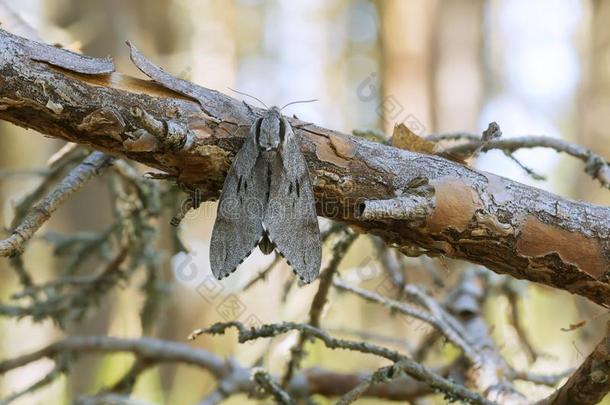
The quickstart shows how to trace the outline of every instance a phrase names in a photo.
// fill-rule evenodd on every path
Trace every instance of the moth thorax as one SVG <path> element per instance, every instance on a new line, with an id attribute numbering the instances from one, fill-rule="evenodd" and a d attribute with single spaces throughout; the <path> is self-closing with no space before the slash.
<path id="1" fill-rule="evenodd" d="M 257 138 L 259 147 L 263 150 L 275 149 L 279 147 L 281 141 L 280 136 L 281 127 L 279 118 L 275 117 L 264 117 L 258 130 Z"/>

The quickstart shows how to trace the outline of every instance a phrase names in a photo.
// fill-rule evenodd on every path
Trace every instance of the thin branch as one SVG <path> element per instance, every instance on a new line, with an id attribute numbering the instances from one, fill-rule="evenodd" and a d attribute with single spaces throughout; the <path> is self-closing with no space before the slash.
<path id="1" fill-rule="evenodd" d="M 100 172 L 103 167 L 107 165 L 111 158 L 107 155 L 101 152 L 94 152 L 75 168 L 53 189 L 49 195 L 36 205 L 32 207 L 31 212 L 26 216 L 21 224 L 13 230 L 12 234 L 7 239 L 0 241 L 0 256 L 8 257 L 20 253 L 23 249 L 23 244 L 33 237 L 35 233 L 50 217 L 53 212 L 70 196 Z"/>
<path id="2" fill-rule="evenodd" d="M 128 395 L 131 393 L 139 376 L 153 365 L 152 363 L 143 358 L 136 358 L 129 370 L 117 381 L 109 388 L 103 391 L 111 392 L 120 393 Z"/>
<path id="3" fill-rule="evenodd" d="M 27 394 L 31 393 L 40 389 L 50 384 L 66 372 L 66 365 L 64 360 L 59 360 L 53 369 L 43 377 L 26 388 L 18 392 L 9 395 L 1 400 L 0 401 L 0 405 L 7 405 L 21 397 Z"/>
<path id="4" fill-rule="evenodd" d="M 253 379 L 263 390 L 272 395 L 276 402 L 283 405 L 292 405 L 296 404 L 296 403 L 287 392 L 283 390 L 281 386 L 276 382 L 270 374 L 265 371 L 261 369 L 256 369 L 253 374 Z"/>
<path id="5" fill-rule="evenodd" d="M 358 399 L 375 384 L 388 382 L 397 377 L 400 376 L 400 367 L 395 364 L 395 365 L 383 367 L 374 372 L 373 374 L 362 381 L 355 387 L 344 395 L 337 401 L 337 405 L 347 405 L 353 403 Z"/>
<path id="6" fill-rule="evenodd" d="M 433 329 L 429 331 L 428 330 L 425 336 L 421 340 L 421 342 L 418 347 L 414 350 L 413 355 L 414 360 L 419 362 L 423 362 L 427 355 L 434 348 L 434 344 L 440 339 L 442 338 L 442 334 L 436 329 Z"/>
<path id="7" fill-rule="evenodd" d="M 406 277 L 401 260 L 402 256 L 395 249 L 389 248 L 379 237 L 373 237 L 373 242 L 378 252 L 378 258 L 381 263 L 383 268 L 388 275 L 392 283 L 399 291 L 403 289 L 406 283 Z"/>
<path id="8" fill-rule="evenodd" d="M 252 370 L 241 365 L 231 358 L 224 360 L 212 353 L 179 343 L 149 338 L 131 339 L 103 336 L 73 336 L 47 346 L 37 351 L 0 362 L 0 375 L 48 357 L 56 362 L 54 370 L 50 374 L 53 378 L 60 372 L 67 372 L 68 361 L 74 361 L 79 354 L 92 353 L 108 354 L 122 352 L 128 352 L 135 356 L 134 366 L 118 381 L 126 382 L 130 380 L 129 376 L 136 377 L 144 368 L 168 362 L 188 364 L 209 371 L 218 382 L 218 386 L 199 403 L 209 405 L 217 404 L 233 394 L 242 393 L 250 394 L 256 391 L 257 385 L 252 378 Z M 293 379 L 284 391 L 300 398 L 317 394 L 330 397 L 342 395 L 357 386 L 362 380 L 368 378 L 366 373 L 351 374 L 317 369 L 307 369 Z M 432 389 L 425 382 L 420 382 L 406 377 L 402 377 L 387 383 L 379 383 L 364 394 L 372 398 L 382 398 L 405 401 L 414 399 L 432 393 Z M 96 395 L 78 398 L 77 403 L 104 403 L 103 398 L 118 397 L 127 402 L 136 400 L 124 396 L 130 384 L 118 383 L 107 390 Z M 31 391 L 52 377 L 46 376 L 41 383 L 36 383 L 26 390 Z M 447 374 L 444 370 L 442 376 Z"/>
<path id="9" fill-rule="evenodd" d="M 348 291 L 357 295 L 370 302 L 378 303 L 387 308 L 415 318 L 425 322 L 433 326 L 449 340 L 462 350 L 466 358 L 473 364 L 477 364 L 480 360 L 478 355 L 473 349 L 469 343 L 463 339 L 460 333 L 456 332 L 452 325 L 448 323 L 441 317 L 437 315 L 408 304 L 403 303 L 384 297 L 374 292 L 369 291 L 353 286 L 351 286 L 339 280 L 335 279 L 333 283 L 336 288 L 343 291 Z"/>
<path id="10" fill-rule="evenodd" d="M 47 163 L 49 167 L 46 174 L 38 186 L 20 200 L 14 208 L 14 216 L 11 222 L 11 228 L 15 228 L 19 226 L 31 209 L 33 205 L 45 195 L 54 184 L 62 178 L 68 168 L 77 164 L 87 157 L 87 152 L 82 148 L 75 144 L 68 143 L 58 151 L 49 159 Z M 67 145 L 74 146 L 67 149 Z"/>
<path id="11" fill-rule="evenodd" d="M 84 396 L 80 397 L 75 401 L 75 405 L 153 405 L 152 403 L 137 399 L 131 398 L 127 396 L 115 393 L 106 393 L 92 396 Z"/>
<path id="12" fill-rule="evenodd" d="M 276 268 L 276 266 L 282 263 L 282 257 L 276 254 L 274 260 L 266 268 L 259 272 L 259 274 L 248 282 L 244 287 L 241 292 L 246 291 L 259 282 L 265 280 L 271 271 Z"/>
<path id="13" fill-rule="evenodd" d="M 409 343 L 403 338 L 399 337 L 395 337 L 383 335 L 365 330 L 352 329 L 340 328 L 326 327 L 325 330 L 331 333 L 343 335 L 356 337 L 367 341 L 371 340 L 391 345 L 397 346 L 406 351 L 410 353 L 414 350 Z"/>
<path id="14" fill-rule="evenodd" d="M 433 141 L 454 140 L 467 140 L 467 143 L 445 148 L 442 152 L 454 153 L 459 155 L 472 153 L 479 148 L 483 151 L 488 151 L 494 149 L 499 149 L 509 153 L 512 153 L 520 149 L 536 148 L 538 147 L 549 148 L 561 153 L 565 153 L 578 159 L 585 163 L 585 172 L 596 179 L 606 188 L 610 188 L 610 164 L 606 159 L 587 148 L 569 142 L 559 138 L 555 138 L 544 136 L 528 135 L 489 141 L 484 145 L 479 135 L 473 133 L 462 132 L 437 134 L 431 134 L 425 138 Z"/>
<path id="15" fill-rule="evenodd" d="M 314 327 L 320 327 L 320 318 L 325 305 L 327 302 L 327 298 L 333 278 L 338 269 L 339 265 L 350 247 L 357 237 L 357 234 L 346 228 L 342 234 L 338 239 L 333 246 L 331 259 L 319 276 L 320 280 L 318 290 L 311 304 L 309 316 L 309 324 Z M 282 385 L 284 386 L 292 379 L 295 369 L 300 366 L 300 362 L 303 356 L 303 348 L 308 337 L 306 333 L 301 333 L 298 341 L 291 349 L 291 356 L 287 366 L 286 371 L 282 379 Z"/>
<path id="16" fill-rule="evenodd" d="M 123 246 L 116 254 L 114 258 L 109 262 L 105 263 L 103 271 L 88 283 L 78 290 L 56 294 L 48 294 L 48 298 L 41 300 L 37 299 L 34 295 L 30 295 L 34 302 L 28 306 L 13 306 L 0 304 L 0 314 L 15 317 L 32 316 L 35 321 L 49 317 L 56 321 L 60 326 L 64 325 L 66 320 L 78 320 L 82 318 L 86 312 L 98 299 L 102 297 L 120 281 L 126 274 L 121 270 L 121 266 L 126 259 L 129 251 L 127 246 Z M 29 291 L 32 291 L 32 287 L 29 287 Z"/>
<path id="17" fill-rule="evenodd" d="M 537 349 L 535 349 L 533 344 L 528 336 L 524 326 L 524 323 L 522 313 L 519 309 L 519 302 L 520 298 L 523 293 L 521 290 L 525 288 L 522 282 L 513 279 L 507 278 L 505 282 L 501 284 L 501 292 L 507 297 L 509 304 L 509 320 L 521 343 L 530 362 L 534 363 L 540 355 Z"/>
<path id="18" fill-rule="evenodd" d="M 510 376 L 516 380 L 528 381 L 537 384 L 541 385 L 545 385 L 549 387 L 555 387 L 560 381 L 569 376 L 574 372 L 574 369 L 568 369 L 560 373 L 552 374 L 543 374 L 535 373 L 528 371 L 516 371 Z"/>
<path id="19" fill-rule="evenodd" d="M 242 343 L 264 337 L 274 337 L 295 330 L 320 340 L 330 349 L 343 349 L 376 355 L 392 361 L 411 377 L 424 382 L 444 393 L 449 399 L 458 399 L 477 404 L 493 404 L 478 394 L 470 391 L 464 387 L 438 375 L 426 367 L 392 350 L 365 342 L 359 342 L 334 338 L 323 331 L 310 325 L 287 322 L 276 324 L 264 325 L 258 328 L 248 328 L 239 322 L 216 323 L 208 328 L 195 330 L 188 338 L 193 339 L 202 334 L 224 334 L 227 329 L 232 327 L 238 329 L 238 341 Z"/>
<path id="20" fill-rule="evenodd" d="M 319 327 L 321 315 L 328 298 L 328 296 L 334 275 L 337 273 L 339 265 L 347 253 L 348 250 L 356 239 L 358 234 L 347 229 L 334 245 L 332 249 L 332 255 L 331 259 L 324 270 L 321 272 L 319 288 L 312 302 L 310 309 L 310 317 L 309 324 L 314 327 Z"/>
<path id="21" fill-rule="evenodd" d="M 445 331 L 449 330 L 456 335 L 451 339 L 456 339 L 459 341 L 460 337 L 464 343 L 458 347 L 462 348 L 470 346 L 471 348 L 470 336 L 461 324 L 440 304 L 433 298 L 420 288 L 414 285 L 406 285 L 403 290 L 405 297 L 418 303 L 430 311 L 433 316 L 446 324 L 450 328 L 442 330 Z M 479 363 L 481 359 L 471 351 L 464 351 L 469 359 L 475 364 Z"/>
<path id="22" fill-rule="evenodd" d="M 196 350 L 186 345 L 149 338 L 129 339 L 101 336 L 73 336 L 52 344 L 37 351 L 0 362 L 0 375 L 9 371 L 26 365 L 43 358 L 55 359 L 59 355 L 67 353 L 71 354 L 99 352 L 104 353 L 129 352 L 138 357 L 155 363 L 172 362 L 180 362 L 200 367 L 207 370 L 218 379 L 222 378 L 228 373 L 226 363 L 214 354 L 201 350 Z"/>
<path id="23" fill-rule="evenodd" d="M 467 271 L 462 276 L 457 285 L 448 295 L 444 306 L 455 316 L 454 320 L 460 323 L 461 328 L 468 337 L 468 341 L 477 353 L 480 359 L 478 366 L 470 368 L 466 373 L 469 384 L 475 387 L 480 392 L 484 392 L 486 398 L 500 403 L 513 404 L 520 404 L 527 403 L 526 399 L 520 392 L 516 390 L 512 382 L 515 376 L 515 372 L 505 360 L 489 333 L 489 328 L 483 316 L 481 305 L 489 290 L 486 284 L 486 278 L 474 271 Z"/>
<path id="24" fill-rule="evenodd" d="M 376 382 L 369 384 L 369 388 L 361 393 L 361 397 L 373 398 L 407 402 L 412 402 L 431 394 L 436 393 L 434 389 L 424 382 L 419 381 L 398 370 L 394 378 L 386 382 Z M 339 397 L 356 388 L 359 384 L 370 380 L 370 374 L 364 373 L 342 373 L 315 368 L 304 370 L 304 374 L 308 382 L 308 388 L 310 393 L 317 393 L 326 397 Z M 446 378 L 449 374 L 450 368 L 443 368 L 439 370 L 435 370 L 438 374 Z M 297 374 L 295 381 L 302 377 Z"/>

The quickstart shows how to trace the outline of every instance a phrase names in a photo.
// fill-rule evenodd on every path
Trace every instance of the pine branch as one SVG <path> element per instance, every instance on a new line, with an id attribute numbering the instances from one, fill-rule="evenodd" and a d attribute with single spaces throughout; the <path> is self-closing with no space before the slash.
<path id="1" fill-rule="evenodd" d="M 292 118 L 291 122 L 308 163 L 317 199 L 318 214 L 353 226 L 362 231 L 381 236 L 385 242 L 409 254 L 417 247 L 419 254 L 441 255 L 483 265 L 497 272 L 540 283 L 581 295 L 605 307 L 610 307 L 610 208 L 571 200 L 438 157 L 411 152 L 347 135 Z M 260 110 L 220 93 L 171 76 L 157 67 L 132 48 L 132 61 L 155 82 L 136 79 L 110 71 L 109 61 L 86 57 L 23 39 L 0 30 L 0 118 L 56 138 L 87 145 L 113 155 L 129 158 L 159 170 L 155 177 L 173 180 L 187 190 L 199 190 L 203 201 L 217 198 L 232 158 L 240 147 L 251 123 Z M 377 212 L 386 205 L 388 214 L 360 217 L 369 206 Z M 412 187 L 423 183 L 427 187 Z"/>

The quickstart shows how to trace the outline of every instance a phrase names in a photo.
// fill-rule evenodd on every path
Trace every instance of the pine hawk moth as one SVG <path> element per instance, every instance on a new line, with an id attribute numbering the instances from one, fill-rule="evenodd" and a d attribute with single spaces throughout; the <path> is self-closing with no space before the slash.
<path id="1" fill-rule="evenodd" d="M 315 206 L 315 199 L 305 159 L 297 143 L 293 129 L 287 119 L 282 116 L 279 108 L 271 107 L 252 124 L 247 138 L 233 160 L 223 185 L 210 244 L 210 265 L 215 278 L 221 279 L 233 273 L 257 245 L 264 254 L 271 254 L 275 248 L 285 259 L 302 281 L 309 283 L 319 275 L 322 248 Z"/>

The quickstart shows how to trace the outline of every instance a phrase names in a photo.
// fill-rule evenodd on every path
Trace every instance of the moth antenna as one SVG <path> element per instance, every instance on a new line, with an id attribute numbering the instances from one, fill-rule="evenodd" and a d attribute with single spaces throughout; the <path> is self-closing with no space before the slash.
<path id="1" fill-rule="evenodd" d="M 308 103 L 318 101 L 318 99 L 309 99 L 307 100 L 299 100 L 290 102 L 284 105 L 280 110 L 280 111 L 287 107 L 288 106 L 295 104 L 302 103 Z"/>
<path id="2" fill-rule="evenodd" d="M 254 99 L 260 103 L 267 109 L 269 109 L 269 108 L 263 101 L 256 97 L 247 93 L 239 91 L 235 89 L 229 87 L 229 91 L 230 90 L 234 92 L 251 98 Z"/>

